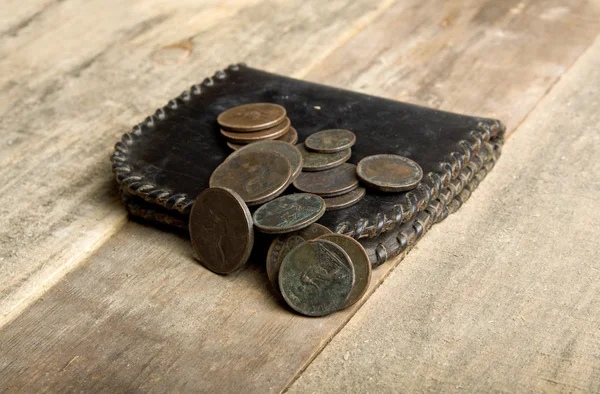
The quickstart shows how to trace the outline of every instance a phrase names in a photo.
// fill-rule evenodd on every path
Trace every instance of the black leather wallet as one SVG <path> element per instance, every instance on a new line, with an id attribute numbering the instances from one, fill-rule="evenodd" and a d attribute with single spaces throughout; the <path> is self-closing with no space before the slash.
<path id="1" fill-rule="evenodd" d="M 364 244 L 374 267 L 409 249 L 432 225 L 458 209 L 494 165 L 500 154 L 505 128 L 500 121 L 445 112 L 290 78 L 265 72 L 241 65 L 233 65 L 185 91 L 127 133 L 116 144 L 111 159 L 124 202 L 130 213 L 148 220 L 186 229 L 189 212 L 196 196 L 207 187 L 210 174 L 231 152 L 220 133 L 216 119 L 221 112 L 234 106 L 254 102 L 273 102 L 285 107 L 301 142 L 312 133 L 329 128 L 351 129 L 358 137 L 349 162 L 356 164 L 364 157 L 384 153 L 406 156 L 421 165 L 425 175 L 416 189 L 407 192 L 388 193 L 367 189 L 367 195 L 358 204 L 342 210 L 327 212 L 319 222 L 334 231 L 352 236 Z"/>

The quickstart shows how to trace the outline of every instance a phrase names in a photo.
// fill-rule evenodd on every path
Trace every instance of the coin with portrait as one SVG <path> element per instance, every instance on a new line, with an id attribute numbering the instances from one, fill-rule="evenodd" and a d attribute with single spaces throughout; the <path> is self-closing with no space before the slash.
<path id="1" fill-rule="evenodd" d="M 250 103 L 231 108 L 223 112 L 218 116 L 217 121 L 223 129 L 241 132 L 250 132 L 265 129 L 281 123 L 286 116 L 286 112 L 285 108 L 279 105 L 271 103 Z"/>
<path id="2" fill-rule="evenodd" d="M 356 140 L 355 134 L 348 130 L 342 129 L 328 129 L 313 134 L 306 138 L 305 143 L 306 148 L 315 151 L 323 153 L 332 153 L 341 151 L 350 148 L 355 144 Z"/>
<path id="3" fill-rule="evenodd" d="M 422 178 L 423 172 L 420 166 L 412 160 L 398 155 L 388 154 L 380 154 L 363 158 L 357 165 L 357 175 L 367 185 L 382 191 L 393 192 L 399 192 L 413 189 L 418 185 Z"/>
<path id="4" fill-rule="evenodd" d="M 304 193 L 297 193 L 280 197 L 264 204 L 255 211 L 253 216 L 255 227 L 262 232 L 272 234 L 280 234 L 292 232 L 306 227 L 315 222 L 325 213 L 325 204 L 322 198 L 316 195 Z"/>

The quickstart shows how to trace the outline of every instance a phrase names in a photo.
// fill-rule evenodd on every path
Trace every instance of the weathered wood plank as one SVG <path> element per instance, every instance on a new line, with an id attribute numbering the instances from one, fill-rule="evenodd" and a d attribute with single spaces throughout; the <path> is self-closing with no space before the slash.
<path id="1" fill-rule="evenodd" d="M 502 159 L 459 214 L 450 217 L 431 231 L 292 386 L 289 392 L 456 392 L 600 392 L 600 303 L 597 298 L 600 291 L 599 249 L 596 242 L 600 225 L 600 207 L 598 182 L 600 147 L 599 132 L 600 38 L 539 104 L 505 145 Z"/>
<path id="2" fill-rule="evenodd" d="M 187 239 L 131 223 L 95 252 L 84 267 L 69 275 L 19 318 L 0 331 L 1 346 L 8 349 L 0 362 L 0 375 L 9 387 L 56 390 L 72 388 L 109 391 L 131 389 L 151 390 L 204 389 L 278 391 L 294 376 L 350 317 L 355 309 L 323 319 L 308 319 L 289 313 L 278 304 L 269 291 L 266 276 L 258 264 L 226 278 L 211 275 L 192 261 Z M 387 39 L 391 48 L 406 49 L 383 32 L 370 30 L 367 19 L 357 19 L 360 14 L 378 15 L 384 8 L 339 8 L 337 12 L 351 12 L 343 22 L 327 13 L 327 23 L 318 17 L 322 10 L 311 4 L 301 6 L 277 3 L 280 27 L 274 29 L 272 20 L 258 25 L 250 22 L 258 16 L 271 15 L 273 3 L 261 4 L 240 10 L 230 21 L 232 26 L 218 25 L 197 35 L 179 36 L 158 45 L 152 29 L 132 39 L 133 43 L 113 47 L 87 68 L 77 78 L 68 83 L 79 88 L 88 117 L 99 116 L 99 121 L 93 125 L 93 140 L 99 147 L 89 147 L 86 153 L 93 158 L 77 157 L 89 173 L 68 183 L 88 182 L 90 169 L 104 169 L 103 155 L 108 154 L 110 144 L 123 128 L 176 93 L 171 91 L 174 84 L 188 85 L 227 62 L 244 58 L 252 65 L 340 85 L 345 84 L 342 74 L 327 72 L 343 62 L 349 71 L 375 83 L 361 88 L 375 94 L 386 94 L 393 84 L 398 87 L 419 74 L 410 74 L 403 82 L 377 79 L 373 75 L 382 69 L 369 69 L 361 74 L 366 62 L 358 58 L 324 57 L 334 45 L 355 46 L 366 39 L 355 30 L 365 26 L 374 44 Z M 100 229 L 104 227 L 90 224 L 92 215 L 116 215 L 115 221 L 122 220 L 122 210 L 106 198 L 90 214 L 88 204 L 76 215 L 67 210 L 64 217 L 78 217 L 73 226 Z M 188 40 L 191 36 L 192 52 L 186 55 L 162 53 L 153 56 L 154 50 L 172 43 Z M 432 13 L 431 20 L 442 20 L 447 16 L 446 9 L 415 1 L 409 9 L 416 15 L 420 6 Z M 413 18 L 408 14 L 404 21 L 412 27 L 413 35 L 407 34 L 406 41 L 420 41 L 423 18 Z M 113 89 L 103 99 L 107 104 L 100 109 L 95 107 L 99 101 L 86 91 L 87 87 Z M 71 131 L 67 122 L 61 130 L 72 144 L 90 144 L 81 138 L 81 128 Z M 470 38 L 470 30 L 449 29 L 447 41 L 460 42 Z M 101 176 L 106 184 L 96 184 L 80 197 L 85 200 L 98 191 L 109 190 L 110 174 Z M 508 97 L 516 85 L 499 80 L 494 85 L 499 98 Z M 287 28 L 295 44 L 287 49 L 280 43 L 273 47 L 264 43 L 276 42 Z M 571 39 L 582 45 L 589 40 L 589 29 L 574 32 Z M 471 84 L 471 97 L 480 97 L 491 89 L 486 85 Z M 27 175 L 44 168 L 39 164 L 19 161 Z M 511 21 L 514 29 L 526 30 L 530 19 L 523 17 Z M 531 85 L 542 86 L 538 100 L 553 82 L 533 78 Z M 387 265 L 376 271 L 375 284 L 388 274 L 391 266 Z M 322 34 L 329 33 L 333 25 L 336 37 L 326 45 L 321 42 Z M 514 53 L 520 55 L 531 48 L 524 39 Z M 476 79 L 489 68 L 471 69 L 471 78 Z M 453 94 L 464 95 L 463 90 L 444 95 L 445 102 L 453 102 Z M 483 59 L 488 47 L 480 44 L 478 58 Z M 101 80 L 108 69 L 116 82 Z M 66 168 L 75 169 L 74 158 L 66 158 Z M 222 54 L 222 42 L 233 42 L 232 47 Z M 296 21 L 294 12 L 307 17 L 304 23 Z M 537 100 L 522 101 L 530 110 Z M 28 355 L 17 360 L 16 354 L 24 349 Z M 31 180 L 32 187 L 49 174 Z M 463 78 L 453 72 L 448 78 Z M 138 78 L 125 83 L 131 74 Z M 480 8 L 491 6 L 481 0 Z M 31 150 L 45 150 L 33 144 Z M 358 21 L 356 25 L 348 24 L 347 20 Z M 45 198 L 32 192 L 39 201 Z M 61 132 L 51 136 L 60 139 Z"/>
<path id="3" fill-rule="evenodd" d="M 230 63 L 245 60 L 256 66 L 287 73 L 303 68 L 328 53 L 350 34 L 383 11 L 389 2 L 360 1 L 347 5 L 345 1 L 319 2 L 216 1 L 207 3 L 150 1 L 124 4 L 120 1 L 71 1 L 53 4 L 16 34 L 0 41 L 0 52 L 10 54 L 0 59 L 0 85 L 5 87 L 0 94 L 0 125 L 2 132 L 0 151 L 0 207 L 0 325 L 45 290 L 115 232 L 125 222 L 125 213 L 117 201 L 108 158 L 113 144 L 127 129 L 186 88 Z M 178 41 L 189 44 L 173 47 Z"/>
<path id="4" fill-rule="evenodd" d="M 558 0 L 519 1 L 473 0 L 430 1 L 403 1 L 390 8 L 382 17 L 328 57 L 325 67 L 316 68 L 306 75 L 307 79 L 327 82 L 340 86 L 366 92 L 376 91 L 379 95 L 455 112 L 473 114 L 502 119 L 511 132 L 535 104 L 592 42 L 600 27 L 600 3 L 581 0 L 566 2 Z"/>

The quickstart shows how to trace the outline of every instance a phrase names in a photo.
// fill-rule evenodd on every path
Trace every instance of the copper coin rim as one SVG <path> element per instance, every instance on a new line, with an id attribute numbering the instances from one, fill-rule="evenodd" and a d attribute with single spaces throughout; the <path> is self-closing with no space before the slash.
<path id="1" fill-rule="evenodd" d="M 275 257 L 273 257 L 275 247 L 277 242 L 283 242 L 279 239 L 285 237 L 292 235 L 295 232 L 290 233 L 282 234 L 274 238 L 270 245 L 267 253 L 266 264 L 266 270 L 268 278 L 272 286 L 280 293 L 278 278 L 279 271 L 281 263 L 274 272 L 275 269 L 273 262 L 275 262 Z M 324 235 L 331 234 L 333 233 L 329 228 L 325 226 L 318 223 L 312 223 L 312 224 L 303 229 L 298 230 L 296 231 L 301 231 L 308 228 L 312 226 L 318 227 L 327 231 L 327 232 L 314 238 L 306 239 L 308 238 L 301 238 L 305 241 L 308 241 L 316 239 Z"/>
<path id="2" fill-rule="evenodd" d="M 423 176 L 423 171 L 419 164 L 415 162 L 415 161 L 405 157 L 393 154 L 380 154 L 364 157 L 357 165 L 357 176 L 366 184 L 381 191 L 390 192 L 398 192 L 411 190 L 417 187 Z M 370 179 L 364 173 L 364 166 L 375 160 L 390 158 L 391 156 L 393 160 L 401 161 L 405 164 L 413 167 L 417 169 L 419 173 L 418 179 L 404 182 L 402 184 L 396 183 L 394 184 L 374 181 Z"/>
<path id="3" fill-rule="evenodd" d="M 298 140 L 298 134 L 296 130 L 293 126 L 290 126 L 290 128 L 287 133 L 286 133 L 282 136 L 275 139 L 272 141 L 280 141 L 295 146 Z M 227 146 L 231 149 L 235 151 L 236 151 L 244 147 L 253 143 L 255 142 L 253 142 L 251 143 L 239 144 L 228 141 L 226 141 Z M 289 141 L 284 140 L 284 139 L 288 134 L 292 134 L 293 136 L 291 140 Z M 260 142 L 261 141 L 256 141 L 256 142 Z"/>
<path id="4" fill-rule="evenodd" d="M 288 255 L 293 253 L 297 249 L 308 243 L 323 242 L 331 243 L 340 249 L 348 259 L 352 273 L 352 283 L 350 290 L 342 303 L 334 308 L 331 308 L 320 313 L 311 313 L 304 310 L 293 303 L 288 297 L 281 285 L 283 281 L 281 281 L 284 270 L 286 259 L 282 262 L 279 273 L 279 280 L 280 292 L 282 295 L 288 306 L 300 314 L 311 317 L 319 317 L 328 315 L 339 311 L 343 309 L 354 287 L 356 277 L 351 260 L 345 250 L 338 245 L 330 241 L 316 239 L 302 243 L 288 253 Z"/>
<path id="5" fill-rule="evenodd" d="M 226 274 L 234 272 L 244 265 L 248 260 L 251 254 L 254 244 L 254 229 L 252 216 L 246 204 L 243 200 L 234 190 L 223 187 L 214 187 L 212 188 L 207 188 L 200 193 L 195 200 L 190 211 L 188 229 L 190 236 L 193 251 L 196 258 L 198 260 L 207 268 L 213 272 L 220 274 Z M 248 239 L 246 247 L 243 255 L 245 257 L 230 270 L 219 270 L 209 265 L 201 259 L 199 253 L 196 251 L 199 249 L 197 244 L 193 235 L 192 226 L 196 204 L 202 196 L 215 191 L 220 192 L 224 192 L 228 194 L 237 202 L 242 214 L 239 216 L 244 218 L 247 225 L 248 233 Z"/>
<path id="6" fill-rule="evenodd" d="M 356 189 L 359 185 L 359 180 L 356 176 L 356 181 L 346 185 L 342 188 L 339 188 L 334 191 L 326 192 L 321 192 L 313 190 L 307 190 L 310 188 L 310 184 L 308 185 L 300 185 L 303 187 L 298 187 L 300 176 L 293 183 L 294 187 L 302 192 L 316 194 L 322 197 L 332 197 L 342 195 L 350 192 Z M 350 163 L 343 163 L 338 166 L 328 170 L 320 171 L 306 172 L 306 176 L 316 176 L 324 173 L 327 171 L 334 170 L 346 165 L 348 166 L 352 166 L 355 173 L 356 169 L 356 166 Z"/>
<path id="7" fill-rule="evenodd" d="M 220 113 L 217 118 L 217 121 L 221 127 L 227 130 L 241 132 L 251 132 L 269 128 L 282 122 L 287 115 L 286 109 L 282 106 L 278 104 L 265 102 L 259 102 L 255 103 L 249 103 L 236 106 L 228 109 Z M 241 126 L 233 124 L 227 122 L 223 123 L 223 119 L 227 114 L 227 112 L 236 109 L 240 110 L 240 107 L 246 107 L 255 106 L 258 105 L 268 105 L 280 109 L 284 113 L 276 118 L 270 121 L 263 123 L 259 125 L 249 126 Z"/>
<path id="8" fill-rule="evenodd" d="M 317 221 L 324 215 L 325 211 L 325 203 L 322 197 L 314 194 L 306 193 L 296 193 L 282 196 L 267 202 L 256 210 L 253 215 L 254 226 L 261 232 L 267 234 L 284 234 L 293 232 L 304 228 Z M 318 212 L 314 215 L 290 227 L 283 228 L 279 228 L 267 227 L 260 225 L 255 218 L 259 211 L 269 209 L 268 204 L 274 204 L 278 199 L 282 199 L 293 195 L 297 195 L 302 194 L 311 196 L 316 197 L 322 202 L 322 204 Z"/>
<path id="9" fill-rule="evenodd" d="M 316 239 L 328 240 L 336 244 L 344 249 L 350 258 L 351 264 L 353 265 L 355 273 L 355 278 L 354 285 L 348 298 L 344 306 L 344 308 L 350 307 L 360 300 L 368 290 L 372 276 L 372 267 L 367 253 L 363 246 L 355 239 L 346 235 L 336 233 L 326 234 Z M 331 239 L 341 238 L 349 242 L 355 246 L 357 251 L 361 254 L 362 259 L 362 263 L 366 263 L 367 273 L 366 281 L 362 283 L 362 288 L 358 287 L 356 268 L 358 264 L 352 257 L 348 251 L 341 245 L 331 240 Z"/>
<path id="10" fill-rule="evenodd" d="M 326 211 L 333 211 L 346 208 L 356 204 L 363 199 L 366 194 L 366 189 L 363 187 L 358 187 L 358 188 L 341 195 L 330 197 L 324 197 L 326 205 Z M 336 205 L 331 206 L 330 200 L 337 198 L 341 198 L 347 195 L 355 198 L 348 200 Z M 355 193 L 357 197 L 348 195 Z"/>
<path id="11" fill-rule="evenodd" d="M 305 143 L 306 148 L 319 153 L 334 153 L 348 149 L 355 145 L 356 141 L 356 135 L 352 131 L 344 129 L 326 129 L 328 130 L 323 130 L 312 134 L 306 138 Z M 352 136 L 352 140 L 348 143 L 342 146 L 335 147 L 329 148 L 317 147 L 311 146 L 311 141 L 321 134 L 329 133 L 333 131 L 338 131 L 341 130 L 348 133 Z"/>
<path id="12" fill-rule="evenodd" d="M 267 202 L 276 198 L 284 192 L 289 185 L 293 169 L 291 164 L 287 158 L 282 154 L 278 152 L 274 151 L 269 151 L 269 154 L 273 154 L 281 156 L 287 164 L 289 169 L 287 178 L 285 182 L 267 195 L 263 196 L 259 198 L 246 201 L 242 199 L 246 205 L 251 206 L 258 205 Z M 214 188 L 220 187 L 221 188 L 228 188 L 223 186 L 213 186 L 213 177 L 215 174 L 223 165 L 229 161 L 226 159 L 213 171 L 209 179 L 209 187 Z M 234 189 L 229 188 L 230 190 Z"/>
<path id="13" fill-rule="evenodd" d="M 243 133 L 234 132 L 220 129 L 220 133 L 229 141 L 237 143 L 250 143 L 263 140 L 271 139 L 275 139 L 287 133 L 291 125 L 290 119 L 286 117 L 283 121 L 269 128 L 263 129 L 258 131 Z"/>
<path id="14" fill-rule="evenodd" d="M 334 168 L 346 162 L 351 158 L 352 151 L 349 147 L 346 153 L 337 160 L 333 161 L 321 166 L 315 167 L 307 167 L 305 164 L 303 167 L 303 171 L 309 172 L 313 172 L 322 171 L 329 169 Z M 333 153 L 320 153 L 307 150 L 304 144 L 303 143 L 295 145 L 302 153 L 302 148 L 310 155 L 332 155 L 337 154 L 344 151 Z"/>

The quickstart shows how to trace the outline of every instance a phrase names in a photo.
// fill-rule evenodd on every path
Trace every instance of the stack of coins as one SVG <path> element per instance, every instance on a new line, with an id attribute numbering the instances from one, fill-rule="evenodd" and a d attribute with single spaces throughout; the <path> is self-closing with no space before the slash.
<path id="1" fill-rule="evenodd" d="M 267 256 L 267 273 L 272 284 L 295 311 L 310 316 L 323 316 L 354 304 L 363 296 L 369 286 L 371 267 L 366 251 L 355 239 L 334 233 L 317 223 L 327 209 L 339 209 L 356 203 L 365 193 L 365 188 L 360 188 L 355 166 L 346 162 L 350 157 L 356 138 L 351 131 L 338 129 L 321 131 L 310 136 L 304 144 L 294 146 L 297 136 L 283 107 L 265 102 L 239 106 L 223 112 L 218 118 L 222 134 L 235 151 L 214 170 L 210 178 L 209 187 L 198 196 L 190 214 L 190 234 L 195 255 L 208 269 L 221 274 L 228 274 L 242 267 L 248 260 L 254 246 L 254 231 L 275 235 Z M 292 183 L 298 193 L 282 195 Z"/>
<path id="2" fill-rule="evenodd" d="M 270 103 L 252 103 L 234 107 L 225 111 L 218 116 L 217 121 L 221 128 L 221 134 L 227 140 L 227 144 L 232 150 L 237 150 L 251 143 L 267 140 L 277 140 L 293 144 L 297 143 L 298 137 L 297 131 L 291 126 L 291 122 L 287 115 L 285 108 L 279 105 Z"/>
<path id="3" fill-rule="evenodd" d="M 356 135 L 347 129 L 330 129 L 315 133 L 308 137 L 304 143 L 297 146 L 301 153 L 304 161 L 303 172 L 293 184 L 295 188 L 303 192 L 314 193 L 324 198 L 326 205 L 326 211 L 346 208 L 359 202 L 366 194 L 365 188 L 360 187 L 355 165 L 346 162 L 351 158 L 351 148 L 356 142 Z"/>

